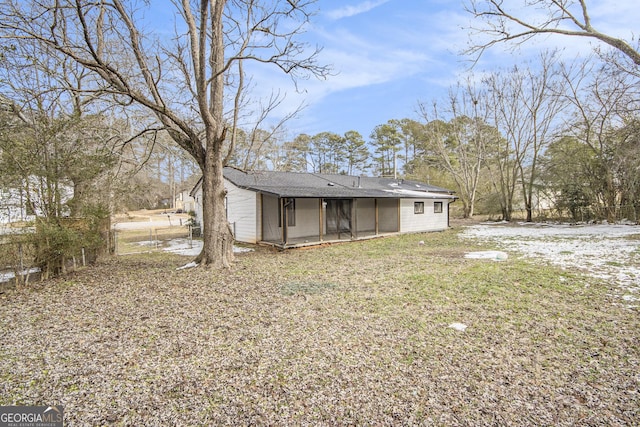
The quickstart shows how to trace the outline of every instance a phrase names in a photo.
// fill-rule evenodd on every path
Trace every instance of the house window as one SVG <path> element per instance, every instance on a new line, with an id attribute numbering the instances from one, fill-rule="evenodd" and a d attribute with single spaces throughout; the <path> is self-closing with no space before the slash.
<path id="1" fill-rule="evenodd" d="M 424 202 L 414 202 L 414 214 L 424 214 Z"/>
<path id="2" fill-rule="evenodd" d="M 286 198 L 282 200 L 286 210 L 287 222 L 287 226 L 296 226 L 295 209 L 295 198 Z M 282 207 L 282 203 L 278 205 L 279 211 L 280 223 L 279 225 L 281 228 L 283 220 L 281 208 Z"/>
<path id="3" fill-rule="evenodd" d="M 434 202 L 434 213 L 442 213 L 443 211 L 443 203 L 441 202 Z"/>

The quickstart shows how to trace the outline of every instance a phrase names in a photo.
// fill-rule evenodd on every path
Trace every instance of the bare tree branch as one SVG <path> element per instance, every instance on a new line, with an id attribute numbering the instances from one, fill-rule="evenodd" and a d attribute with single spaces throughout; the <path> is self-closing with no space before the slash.
<path id="1" fill-rule="evenodd" d="M 0 37 L 16 40 L 31 40 L 64 56 L 89 71 L 96 84 L 89 90 L 100 90 L 131 103 L 131 107 L 142 107 L 156 116 L 175 143 L 192 156 L 203 172 L 203 212 L 204 236 L 203 263 L 228 268 L 233 257 L 231 232 L 227 223 L 224 205 L 225 190 L 222 172 L 225 158 L 229 157 L 225 140 L 228 129 L 224 117 L 226 82 L 235 65 L 248 60 L 266 63 L 280 68 L 294 79 L 326 75 L 328 68 L 317 64 L 318 48 L 311 50 L 296 38 L 305 28 L 311 15 L 310 7 L 316 0 L 293 0 L 285 2 L 263 0 L 176 0 L 172 2 L 177 11 L 176 28 L 186 27 L 186 32 L 171 39 L 143 31 L 144 19 L 135 0 L 98 0 L 94 2 L 79 0 L 6 0 L 0 3 Z M 242 93 L 244 84 L 242 77 L 235 89 Z"/>
<path id="2" fill-rule="evenodd" d="M 567 36 L 584 37 L 598 40 L 612 47 L 626 56 L 636 65 L 640 65 L 640 52 L 624 39 L 614 37 L 599 31 L 593 27 L 589 14 L 586 0 L 535 0 L 526 2 L 526 7 L 520 7 L 509 10 L 507 4 L 514 7 L 514 3 L 503 0 L 471 0 L 464 8 L 482 23 L 479 27 L 472 28 L 472 38 L 478 35 L 488 35 L 490 40 L 480 42 L 472 41 L 470 47 L 464 52 L 475 57 L 476 61 L 488 48 L 501 43 L 513 43 L 517 46 L 537 35 L 544 34 L 555 34 Z M 530 11 L 543 10 L 546 14 L 545 18 L 539 22 L 533 22 Z"/>

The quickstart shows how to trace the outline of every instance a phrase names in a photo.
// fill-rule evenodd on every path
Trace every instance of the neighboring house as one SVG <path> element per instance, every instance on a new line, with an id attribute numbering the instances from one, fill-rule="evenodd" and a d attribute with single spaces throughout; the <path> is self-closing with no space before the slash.
<path id="1" fill-rule="evenodd" d="M 195 201 L 188 190 L 183 190 L 177 194 L 174 203 L 174 208 L 177 210 L 181 210 L 186 213 L 190 212 L 195 210 Z"/>
<path id="2" fill-rule="evenodd" d="M 227 218 L 237 241 L 249 243 L 266 243 L 281 247 L 296 247 L 345 240 L 355 240 L 396 233 L 421 232 L 446 230 L 449 225 L 449 204 L 457 199 L 451 191 L 420 182 L 398 179 L 363 177 L 309 173 L 277 172 L 246 172 L 226 166 L 224 170 Z M 200 180 L 191 192 L 195 200 L 195 209 L 197 220 L 202 222 L 202 189 Z"/>
<path id="3" fill-rule="evenodd" d="M 22 191 L 15 189 L 0 189 L 0 223 L 3 224 L 26 221 L 31 221 L 35 219 L 34 213 L 27 208 L 26 197 Z"/>
<path id="4" fill-rule="evenodd" d="M 39 188 L 37 178 L 31 178 L 31 190 L 28 195 L 25 189 L 12 188 L 0 189 L 0 224 L 8 224 L 16 222 L 33 221 L 38 216 L 44 216 L 44 210 L 43 206 L 45 203 L 38 191 Z M 70 186 L 62 185 L 59 190 L 62 203 L 68 202 L 73 196 L 73 188 Z"/>

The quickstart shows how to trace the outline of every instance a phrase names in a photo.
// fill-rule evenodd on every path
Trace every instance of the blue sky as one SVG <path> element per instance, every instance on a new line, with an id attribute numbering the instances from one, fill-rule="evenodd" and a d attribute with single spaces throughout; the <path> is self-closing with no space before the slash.
<path id="1" fill-rule="evenodd" d="M 304 101 L 307 106 L 297 119 L 287 123 L 288 132 L 294 136 L 301 133 L 315 134 L 326 130 L 341 134 L 350 130 L 358 130 L 367 140 L 374 127 L 391 119 L 411 118 L 418 119 L 416 108 L 419 101 L 426 102 L 446 96 L 448 90 L 470 67 L 469 59 L 458 55 L 468 44 L 470 15 L 465 12 L 462 0 L 319 0 L 316 5 L 319 10 L 304 36 L 310 43 L 325 47 L 319 61 L 333 66 L 335 74 L 325 81 L 311 80 L 301 82 L 300 87 L 304 92 L 300 94 L 296 93 L 288 78 L 273 71 L 254 76 L 256 87 L 267 92 L 271 89 L 287 91 L 287 97 L 282 107 L 289 110 Z M 585 38 L 552 36 L 538 39 L 515 53 L 499 47 L 488 52 L 474 68 L 476 75 L 500 67 L 508 67 L 532 57 L 542 49 L 554 47 L 564 48 L 567 55 L 591 51 L 591 42 Z M 594 26 L 606 33 L 631 39 L 634 29 L 639 32 L 640 10 L 635 0 L 591 0 L 590 12 Z M 506 0 L 510 3 L 522 0 Z"/>
<path id="2" fill-rule="evenodd" d="M 464 8 L 465 0 L 316 0 L 317 11 L 303 36 L 311 45 L 324 47 L 318 62 L 333 67 L 333 75 L 324 80 L 312 79 L 298 82 L 302 93 L 297 93 L 291 79 L 274 66 L 258 66 L 259 72 L 253 75 L 252 97 L 266 99 L 274 92 L 286 93 L 286 99 L 272 117 L 273 123 L 303 103 L 307 106 L 297 118 L 288 122 L 286 128 L 291 138 L 304 132 L 312 135 L 325 131 L 341 134 L 356 129 L 367 141 L 374 127 L 391 119 L 421 119 L 416 112 L 418 103 L 442 100 L 458 81 L 464 81 L 471 66 L 470 60 L 459 53 L 467 47 L 472 17 Z M 580 53 L 588 54 L 597 43 L 583 37 L 549 36 L 535 38 L 515 52 L 504 45 L 491 48 L 473 68 L 476 79 L 483 73 L 533 60 L 542 50 L 560 48 L 569 59 Z M 587 0 L 593 27 L 606 34 L 636 41 L 640 33 L 640 9 L 636 0 Z M 172 35 L 173 25 L 164 25 L 174 12 L 171 8 L 151 7 L 152 14 L 163 22 L 158 31 Z M 527 0 L 504 0 L 510 8 Z M 527 17 L 535 16 L 536 11 L 528 8 Z"/>
<path id="3" fill-rule="evenodd" d="M 342 134 L 350 130 L 357 130 L 367 139 L 375 126 L 396 118 L 417 118 L 415 112 L 418 101 L 427 99 L 445 91 L 448 86 L 454 83 L 457 70 L 469 65 L 461 63 L 457 52 L 465 46 L 466 33 L 460 29 L 466 17 L 459 2 L 444 1 L 386 0 L 353 1 L 321 0 L 317 4 L 319 11 L 305 37 L 311 42 L 324 47 L 319 61 L 332 65 L 334 74 L 325 81 L 309 80 L 299 86 L 307 91 L 300 96 L 288 90 L 289 107 L 302 98 L 307 106 L 298 119 L 290 122 L 286 128 L 295 135 L 301 133 L 315 134 L 326 130 Z"/>

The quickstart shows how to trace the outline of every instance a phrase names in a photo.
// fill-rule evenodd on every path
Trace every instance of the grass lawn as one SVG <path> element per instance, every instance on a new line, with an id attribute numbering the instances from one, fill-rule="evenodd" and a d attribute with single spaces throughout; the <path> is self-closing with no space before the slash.
<path id="1" fill-rule="evenodd" d="M 185 226 L 174 226 L 172 227 L 165 227 L 142 230 L 125 230 L 116 232 L 116 247 L 115 249 L 117 254 L 138 254 L 144 252 L 149 252 L 155 250 L 161 250 L 167 247 L 171 240 L 176 239 L 183 239 L 187 240 L 189 237 L 189 229 Z"/>
<path id="2" fill-rule="evenodd" d="M 463 258 L 466 251 L 492 249 L 457 239 L 458 229 L 445 232 L 403 236 L 279 253 L 266 248 L 238 255 L 234 269 L 222 272 L 199 269 L 175 270 L 190 259 L 163 253 L 111 258 L 67 276 L 0 294 L 0 405 L 62 404 L 65 408 L 65 425 L 465 425 L 549 426 L 580 425 L 640 425 L 640 314 L 611 297 L 608 283 L 512 257 L 503 262 Z M 454 321 L 468 325 L 464 332 L 449 327 Z"/>

